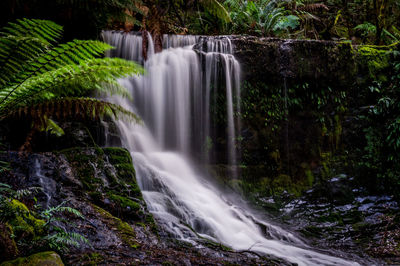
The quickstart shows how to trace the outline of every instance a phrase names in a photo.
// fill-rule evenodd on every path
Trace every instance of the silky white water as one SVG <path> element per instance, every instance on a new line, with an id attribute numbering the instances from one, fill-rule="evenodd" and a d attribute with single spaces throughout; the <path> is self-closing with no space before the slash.
<path id="1" fill-rule="evenodd" d="M 210 105 L 212 97 L 216 97 L 216 92 L 212 85 L 222 74 L 225 85 L 228 148 L 234 151 L 227 151 L 230 163 L 234 162 L 236 154 L 233 146 L 238 123 L 233 114 L 239 107 L 234 107 L 235 97 L 241 96 L 238 90 L 239 80 L 239 66 L 232 54 L 232 47 L 229 40 L 207 41 L 208 48 L 203 50 L 198 54 L 192 50 L 192 46 L 199 40 L 195 37 L 169 36 L 169 40 L 164 42 L 165 48 L 162 53 L 150 55 L 144 65 L 147 71 L 146 75 L 120 81 L 132 94 L 134 102 L 115 96 L 107 99 L 112 102 L 120 105 L 140 115 L 144 121 L 143 125 L 120 121 L 116 122 L 120 130 L 124 146 L 131 152 L 137 175 L 137 179 L 148 207 L 162 227 L 177 238 L 195 243 L 199 236 L 223 243 L 237 250 L 249 250 L 259 253 L 270 254 L 300 265 L 359 265 L 354 262 L 313 251 L 306 244 L 289 232 L 256 218 L 251 212 L 229 201 L 200 174 L 196 171 L 192 160 L 197 152 L 207 152 L 202 147 L 201 142 L 213 135 L 212 114 Z M 128 51 L 117 51 L 118 54 L 135 54 L 129 47 L 129 41 L 119 33 L 106 32 L 109 42 L 118 47 L 124 47 Z M 134 40 L 132 47 L 140 47 Z M 266 231 L 262 229 L 258 224 L 263 224 Z M 124 40 L 124 46 L 117 40 Z"/>

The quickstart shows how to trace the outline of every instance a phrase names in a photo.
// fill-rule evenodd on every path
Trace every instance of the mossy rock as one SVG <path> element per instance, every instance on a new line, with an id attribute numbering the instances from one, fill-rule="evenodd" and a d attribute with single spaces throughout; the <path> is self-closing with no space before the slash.
<path id="1" fill-rule="evenodd" d="M 110 161 L 110 163 L 114 164 L 127 163 L 132 163 L 131 155 L 127 149 L 115 147 L 106 147 L 108 148 L 103 148 L 104 153 L 109 157 Z"/>
<path id="2" fill-rule="evenodd" d="M 118 195 L 111 192 L 107 193 L 107 195 L 111 201 L 112 200 L 115 204 L 116 203 L 122 208 L 130 208 L 128 209 L 134 211 L 138 211 L 141 209 L 141 205 L 140 204 L 125 196 Z"/>
<path id="3" fill-rule="evenodd" d="M 59 255 L 56 253 L 52 251 L 47 251 L 49 252 L 43 252 L 35 254 L 32 255 L 28 257 L 24 257 L 2 263 L 0 266 L 62 266 L 64 265 Z"/>
<path id="4" fill-rule="evenodd" d="M 16 235 L 17 239 L 23 238 L 26 239 L 33 239 L 38 236 L 42 235 L 44 233 L 44 229 L 45 221 L 40 219 L 35 218 L 25 204 L 15 199 L 7 202 L 7 206 L 6 207 L 12 215 L 9 217 L 8 222 L 11 226 L 15 235 Z"/>
<path id="5" fill-rule="evenodd" d="M 136 235 L 132 227 L 126 222 L 114 216 L 107 211 L 93 204 L 91 205 L 96 212 L 100 214 L 100 215 L 109 226 L 112 230 L 116 231 L 116 233 L 123 243 L 132 248 L 136 249 L 140 246 L 136 240 Z"/>
<path id="6" fill-rule="evenodd" d="M 76 175 L 80 180 L 86 190 L 91 191 L 99 190 L 98 189 L 103 186 L 103 182 L 100 178 L 96 178 L 96 169 L 99 171 L 103 171 L 104 166 L 103 153 L 102 149 L 90 149 L 90 150 L 79 148 L 72 148 L 65 150 L 61 151 L 60 153 L 65 155 L 68 161 L 71 165 Z"/>
<path id="7" fill-rule="evenodd" d="M 117 171 L 117 176 L 119 180 L 122 180 L 127 182 L 136 181 L 136 173 L 134 168 L 133 165 L 131 156 L 128 150 L 121 148 L 109 147 L 111 148 L 104 148 L 103 150 L 104 152 L 107 156 L 110 163 L 114 166 Z"/>
<path id="8" fill-rule="evenodd" d="M 84 191 L 90 198 L 92 202 L 100 206 L 118 217 L 124 217 L 130 220 L 144 220 L 142 209 L 144 209 L 145 204 L 143 200 L 142 194 L 136 180 L 136 175 L 131 156 L 128 150 L 121 148 L 113 147 L 103 148 L 104 149 L 96 148 L 87 149 L 77 148 L 60 151 L 66 157 L 70 164 L 76 177 L 80 180 L 83 185 Z"/>
<path id="9" fill-rule="evenodd" d="M 383 82 L 388 80 L 385 71 L 390 67 L 390 63 L 392 56 L 392 51 L 391 47 L 385 46 L 378 46 L 366 45 L 364 46 L 359 46 L 357 50 L 357 57 L 359 65 L 361 69 L 366 69 L 368 76 L 371 80 L 375 80 Z"/>
<path id="10" fill-rule="evenodd" d="M 98 265 L 103 262 L 104 262 L 104 257 L 103 255 L 96 252 L 92 252 L 92 253 L 85 254 L 82 258 L 80 262 L 81 264 L 86 265 Z"/>

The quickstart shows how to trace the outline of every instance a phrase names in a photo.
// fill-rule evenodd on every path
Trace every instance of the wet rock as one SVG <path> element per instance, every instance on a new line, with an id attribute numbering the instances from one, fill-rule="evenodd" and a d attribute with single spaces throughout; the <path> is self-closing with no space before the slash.
<path id="1" fill-rule="evenodd" d="M 46 152 L 65 149 L 75 147 L 80 147 L 109 146 L 120 146 L 121 142 L 118 130 L 114 122 L 110 118 L 105 118 L 105 121 L 89 121 L 81 122 L 77 121 L 73 122 L 59 122 L 58 124 L 63 130 L 65 134 L 58 136 L 43 132 L 38 132 L 35 134 L 31 144 L 34 152 Z M 0 128 L 0 134 L 2 139 L 2 143 L 10 150 L 17 150 L 24 144 L 26 137 L 30 131 L 31 125 L 30 121 L 12 121 L 4 120 Z"/>
<path id="2" fill-rule="evenodd" d="M 298 82 L 301 81 L 313 81 L 317 80 L 321 84 L 340 86 L 346 86 L 353 83 L 355 76 L 358 83 L 363 82 L 370 77 L 370 69 L 366 68 L 368 60 L 372 60 L 367 56 L 374 53 L 369 52 L 370 47 L 357 46 L 353 46 L 349 43 L 329 41 L 309 40 L 286 40 L 274 38 L 259 38 L 251 36 L 231 36 L 232 43 L 235 47 L 234 52 L 235 56 L 241 64 L 244 72 L 244 76 L 247 81 L 262 81 L 268 84 L 281 84 L 284 76 L 290 81 Z M 389 65 L 382 64 L 380 71 L 384 71 L 384 67 Z M 386 53 L 384 46 L 379 52 Z M 256 62 L 253 58 L 257 58 Z"/>
<path id="3" fill-rule="evenodd" d="M 19 258 L 15 260 L 2 263 L 1 266 L 35 266 L 39 265 L 44 266 L 62 266 L 64 265 L 60 257 L 57 253 L 50 251 L 46 252 L 43 252 L 32 255 L 28 257 Z"/>
<path id="4" fill-rule="evenodd" d="M 69 222 L 54 224 L 60 226 L 68 232 L 72 232 L 82 235 L 88 240 L 89 244 L 82 243 L 79 247 L 71 247 L 61 255 L 67 265 L 129 265 L 133 264 L 150 265 L 161 265 L 167 262 L 180 265 L 225 265 L 229 264 L 252 265 L 286 265 L 283 261 L 270 257 L 263 257 L 250 252 L 235 252 L 217 244 L 209 245 L 200 243 L 196 246 L 170 238 L 170 234 L 158 228 L 152 216 L 147 210 L 146 206 L 136 182 L 135 173 L 129 152 L 121 148 L 74 148 L 52 153 L 41 153 L 20 157 L 16 153 L 0 156 L 0 160 L 11 160 L 16 187 L 42 186 L 46 193 L 38 197 L 39 204 L 43 206 L 48 202 L 52 208 L 64 202 L 66 206 L 76 209 L 83 215 L 84 219 L 62 212 L 58 218 Z M 55 182 L 55 186 L 48 187 L 40 183 L 37 173 L 38 167 L 35 161 L 39 161 L 40 175 Z M 24 263 L 28 262 L 24 258 L 18 260 Z M 23 251 L 30 253 L 29 248 Z M 46 195 L 51 196 L 49 201 Z"/>
<path id="5" fill-rule="evenodd" d="M 324 186 L 320 185 L 315 186 L 311 189 L 302 197 L 292 201 L 281 208 L 281 219 L 290 224 L 295 228 L 303 235 L 312 240 L 313 244 L 322 247 L 340 249 L 358 256 L 365 260 L 367 264 L 374 263 L 383 263 L 370 257 L 380 258 L 384 257 L 394 261 L 398 262 L 400 257 L 395 247 L 400 246 L 400 233 L 400 223 L 396 223 L 396 218 L 400 215 L 398 203 L 393 197 L 386 195 L 379 196 L 366 194 L 366 190 L 362 188 L 354 189 L 349 179 L 343 176 L 331 179 Z M 344 197 L 336 200 L 335 197 Z M 352 196 L 345 195 L 344 194 L 348 193 Z"/>

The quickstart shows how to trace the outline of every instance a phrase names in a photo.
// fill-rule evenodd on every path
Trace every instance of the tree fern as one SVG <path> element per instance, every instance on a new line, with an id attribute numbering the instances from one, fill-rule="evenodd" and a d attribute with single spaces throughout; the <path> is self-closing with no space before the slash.
<path id="1" fill-rule="evenodd" d="M 97 118 L 105 114 L 114 115 L 118 113 L 131 118 L 137 119 L 134 115 L 123 109 L 114 105 L 88 98 L 76 98 L 78 97 L 88 95 L 95 90 L 105 93 L 117 93 L 127 96 L 126 89 L 119 85 L 116 80 L 136 74 L 142 73 L 143 69 L 135 63 L 116 58 L 95 58 L 103 55 L 112 46 L 98 41 L 86 41 L 76 40 L 63 44 L 57 44 L 57 39 L 61 36 L 62 28 L 56 24 L 48 21 L 23 19 L 9 25 L 0 31 L 0 120 L 17 114 L 28 113 L 21 110 L 28 110 L 31 114 L 30 118 L 37 124 L 33 126 L 36 130 L 48 128 L 56 132 L 61 132 L 52 119 L 61 119 L 58 113 L 68 114 L 69 118 L 73 119 L 73 115 L 88 118 Z M 57 106 L 57 109 L 50 109 L 48 106 Z M 55 110 L 56 114 L 50 114 L 49 110 Z M 59 110 L 59 108 L 65 108 L 64 112 Z M 41 107 L 47 107 L 45 111 Z M 53 105 L 49 103 L 53 101 Z"/>
<path id="2" fill-rule="evenodd" d="M 62 31 L 62 27 L 52 22 L 43 20 L 31 20 L 23 19 L 13 23 L 11 23 L 0 31 L 0 86 L 4 86 L 15 78 L 22 68 L 28 65 L 28 62 L 41 54 L 60 38 Z"/>
<path id="3" fill-rule="evenodd" d="M 7 26 L 3 28 L 0 35 L 10 36 L 27 37 L 35 38 L 43 41 L 48 44 L 52 43 L 61 38 L 62 34 L 62 30 L 63 30 L 61 26 L 51 21 L 46 20 L 28 19 L 20 19 L 15 22 L 10 22 Z"/>
<path id="4" fill-rule="evenodd" d="M 100 86 L 105 83 L 111 83 L 115 84 L 115 78 L 129 77 L 133 73 L 140 73 L 138 65 L 135 63 L 116 58 L 106 58 L 102 59 L 94 59 L 82 61 L 80 64 L 70 64 L 51 70 L 43 72 L 45 73 L 31 75 L 20 83 L 16 85 L 6 88 L 0 91 L 0 116 L 5 112 L 9 112 L 10 108 L 14 108 L 62 96 L 71 96 L 85 95 L 87 92 L 96 88 L 101 90 L 111 87 Z M 113 92 L 119 92 L 118 90 Z"/>

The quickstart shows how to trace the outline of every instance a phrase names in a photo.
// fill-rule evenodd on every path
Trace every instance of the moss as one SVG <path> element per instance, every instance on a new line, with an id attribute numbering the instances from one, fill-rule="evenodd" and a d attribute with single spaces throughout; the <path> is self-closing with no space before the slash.
<path id="1" fill-rule="evenodd" d="M 95 166 L 101 171 L 104 166 L 102 156 L 103 152 L 99 153 L 97 148 L 93 154 L 80 148 L 74 148 L 70 149 L 64 150 L 59 153 L 64 154 L 69 162 L 74 169 L 77 176 L 80 180 L 86 190 L 93 191 L 97 189 L 103 185 L 103 181 L 99 178 L 95 178 L 95 170 L 93 166 Z"/>
<path id="2" fill-rule="evenodd" d="M 141 209 L 141 205 L 138 203 L 126 197 L 112 193 L 113 192 L 108 192 L 107 195 L 110 199 L 119 205 L 123 208 L 129 208 L 134 211 L 137 211 Z"/>
<path id="3" fill-rule="evenodd" d="M 102 149 L 98 148 L 86 149 L 76 148 L 62 151 L 70 163 L 76 175 L 82 183 L 84 188 L 93 201 L 105 208 L 115 215 L 129 215 L 129 219 L 143 218 L 141 212 L 143 201 L 142 194 L 136 180 L 136 175 L 130 154 L 125 148 L 106 148 Z M 104 203 L 105 196 L 116 204 L 112 205 Z M 137 215 L 132 217 L 131 212 L 126 212 L 126 210 L 134 211 Z M 120 208 L 112 209 L 115 205 Z"/>
<path id="4" fill-rule="evenodd" d="M 152 215 L 151 214 L 147 214 L 145 219 L 147 226 L 148 224 L 152 232 L 156 234 L 158 237 L 158 229 L 154 219 Z"/>
<path id="5" fill-rule="evenodd" d="M 111 228 L 116 231 L 118 236 L 122 241 L 124 243 L 128 246 L 135 249 L 139 247 L 139 245 L 135 238 L 136 237 L 135 233 L 132 228 L 129 224 L 116 217 L 115 217 L 105 210 L 97 206 L 92 204 L 91 206 L 100 214 L 110 227 Z"/>
<path id="6" fill-rule="evenodd" d="M 89 253 L 84 255 L 81 260 L 80 262 L 85 265 L 97 265 L 103 262 L 104 262 L 104 256 L 96 252 L 92 252 L 94 253 Z"/>
<path id="7" fill-rule="evenodd" d="M 358 47 L 358 53 L 360 64 L 366 65 L 369 75 L 369 77 L 374 80 L 383 81 L 387 81 L 387 78 L 384 72 L 390 65 L 390 60 L 392 52 L 385 47 L 371 46 L 366 45 Z"/>
<path id="8" fill-rule="evenodd" d="M 95 201 L 101 201 L 103 198 L 103 196 L 101 192 L 95 191 L 93 192 L 89 192 L 88 195 Z"/>
<path id="9" fill-rule="evenodd" d="M 45 221 L 35 218 L 29 210 L 26 205 L 19 201 L 14 199 L 9 202 L 7 207 L 13 214 L 12 218 L 9 221 L 9 223 L 12 227 L 15 234 L 18 238 L 34 238 L 44 233 L 44 229 Z"/>
<path id="10" fill-rule="evenodd" d="M 117 171 L 117 176 L 119 180 L 123 180 L 128 182 L 135 181 L 136 179 L 136 173 L 134 168 L 133 165 L 130 153 L 125 149 L 121 148 L 104 148 L 104 152 L 107 156 L 110 163 L 114 166 Z"/>
<path id="11" fill-rule="evenodd" d="M 104 153 L 109 157 L 110 161 L 110 163 L 114 164 L 127 163 L 132 163 L 131 155 L 130 155 L 129 151 L 123 148 L 109 147 L 103 149 Z"/>
<path id="12" fill-rule="evenodd" d="M 27 257 L 19 258 L 15 260 L 2 263 L 1 266 L 32 266 L 43 265 L 60 266 L 64 265 L 60 257 L 57 253 L 50 251 L 46 252 L 43 252 L 31 255 L 32 256 Z"/>
<path id="13" fill-rule="evenodd" d="M 313 174 L 310 168 L 307 168 L 305 171 L 306 181 L 308 186 L 311 187 L 313 185 L 314 181 L 314 179 L 315 179 Z"/>

